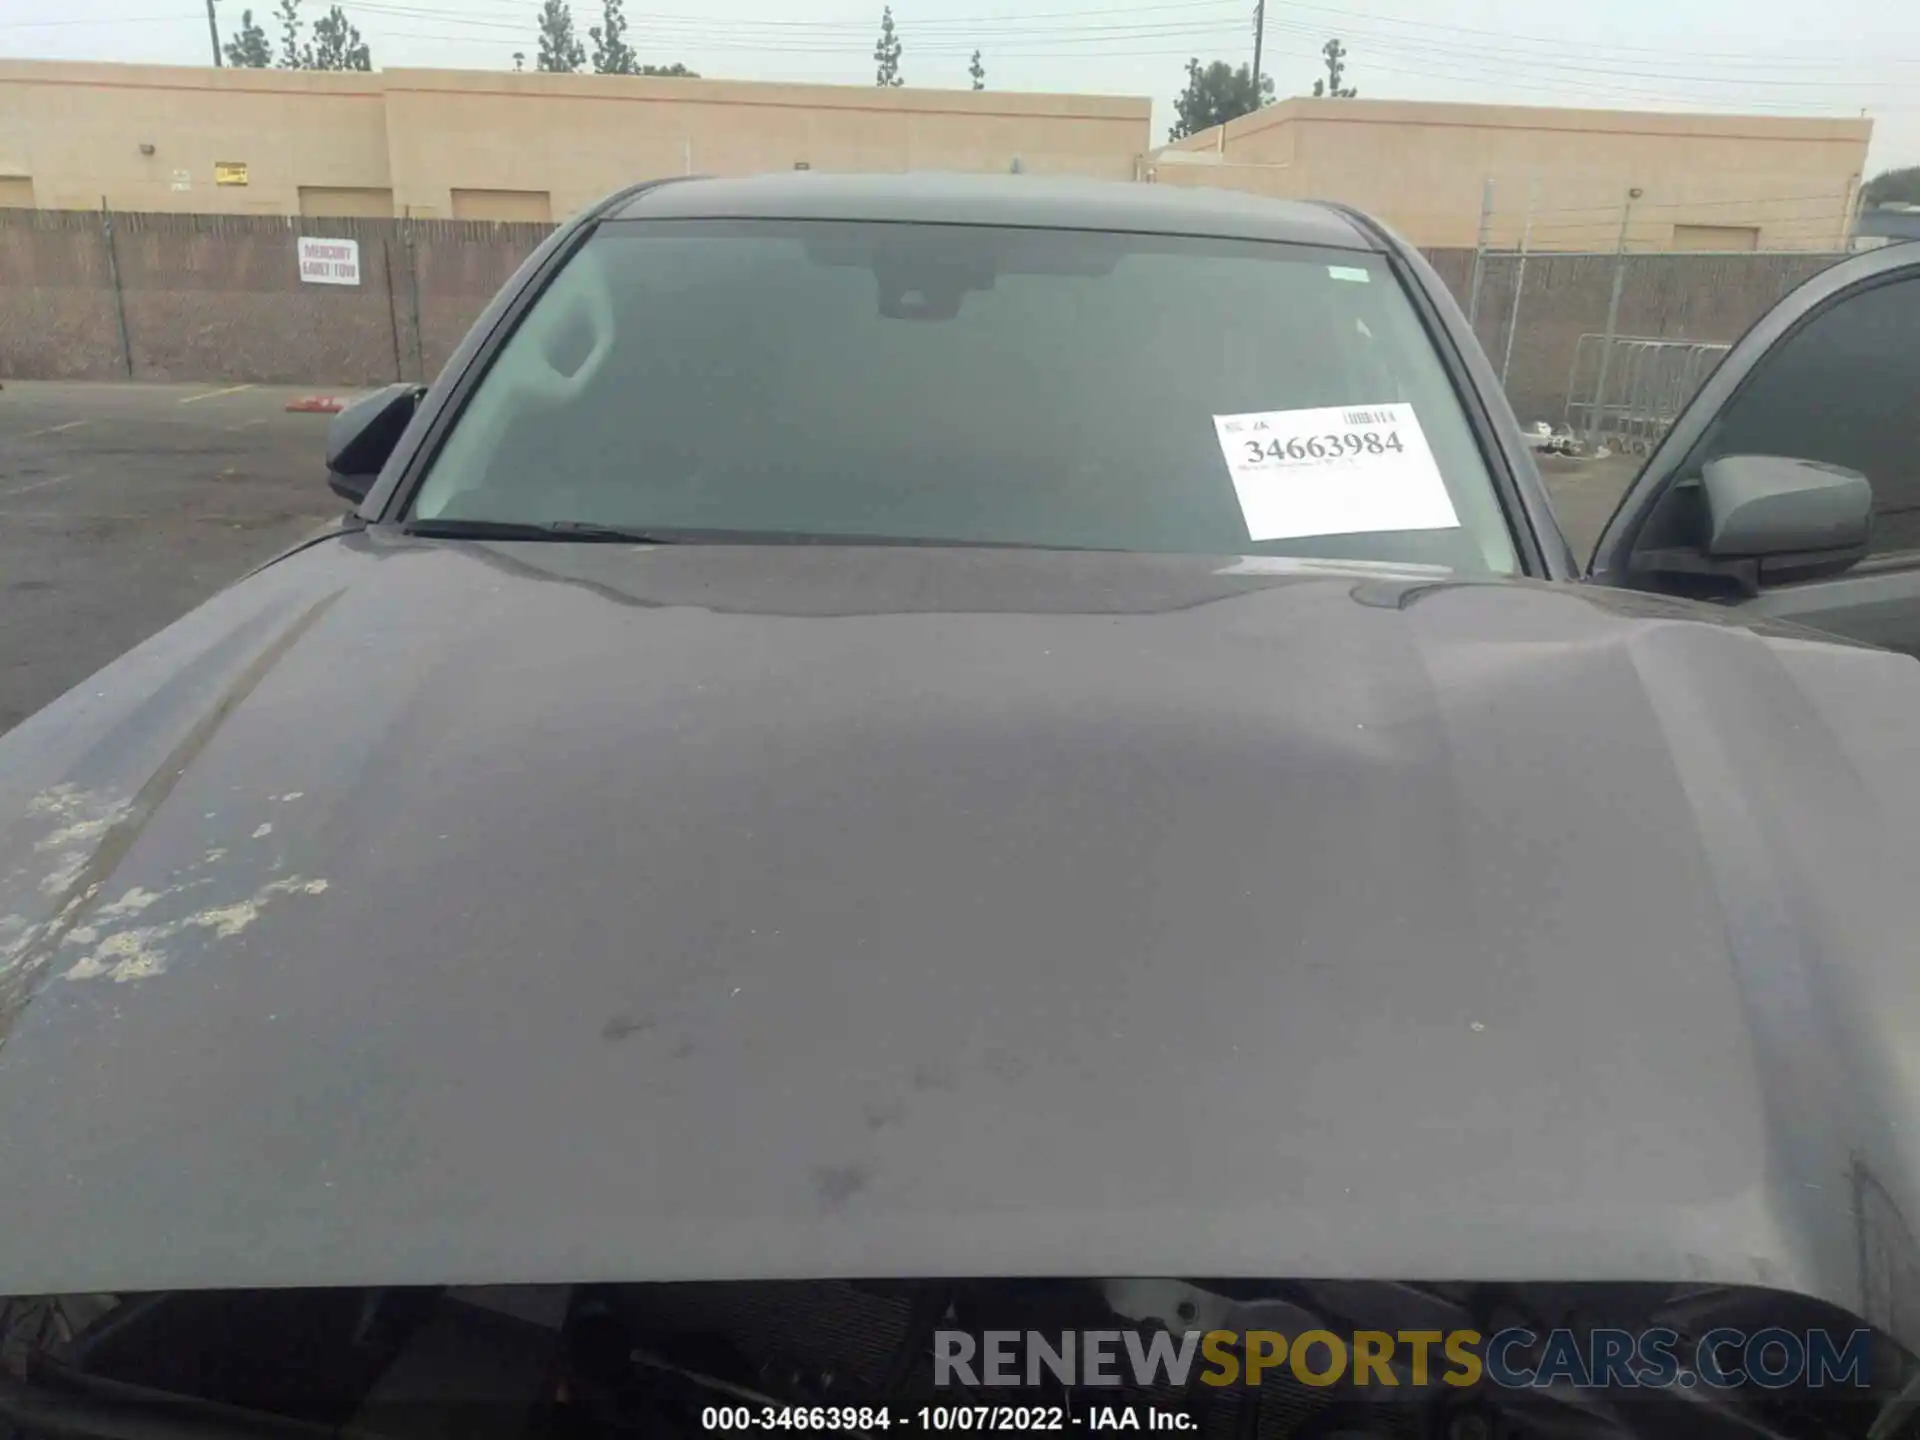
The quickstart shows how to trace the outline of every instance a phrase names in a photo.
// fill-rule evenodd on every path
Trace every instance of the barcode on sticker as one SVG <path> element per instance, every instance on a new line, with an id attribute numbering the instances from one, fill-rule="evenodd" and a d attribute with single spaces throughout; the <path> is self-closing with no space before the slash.
<path id="1" fill-rule="evenodd" d="M 1343 412 L 1344 423 L 1352 425 L 1392 424 L 1396 418 L 1389 412 L 1376 410 L 1352 410 Z"/>

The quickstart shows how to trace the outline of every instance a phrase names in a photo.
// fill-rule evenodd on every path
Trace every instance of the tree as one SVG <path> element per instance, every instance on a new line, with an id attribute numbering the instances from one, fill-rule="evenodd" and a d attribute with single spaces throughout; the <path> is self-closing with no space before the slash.
<path id="1" fill-rule="evenodd" d="M 1920 165 L 1886 170 L 1875 176 L 1862 188 L 1862 204 L 1869 207 L 1890 203 L 1920 204 Z"/>
<path id="2" fill-rule="evenodd" d="M 299 12 L 299 0 L 280 0 L 277 13 L 281 26 L 282 35 L 280 52 L 276 64 L 282 69 L 300 69 L 309 68 L 310 52 L 303 48 L 300 38 L 301 22 Z"/>
<path id="3" fill-rule="evenodd" d="M 313 40 L 304 43 L 301 38 L 300 0 L 280 0 L 276 14 L 282 30 L 281 47 L 275 65 L 285 69 L 345 71 L 371 71 L 370 48 L 337 3 L 313 27 Z M 242 33 L 236 44 L 248 47 L 240 53 L 260 56 L 258 63 L 264 65 L 267 48 L 264 32 L 251 24 L 251 11 L 244 12 Z M 233 46 L 228 46 L 228 57 L 237 65 L 256 63 L 239 58 Z"/>
<path id="4" fill-rule="evenodd" d="M 689 78 L 699 78 L 698 72 L 694 72 L 683 64 L 677 62 L 666 66 L 648 64 L 640 66 L 637 73 L 650 76 Z"/>
<path id="5" fill-rule="evenodd" d="M 577 72 L 586 61 L 586 48 L 578 41 L 567 0 L 544 0 L 539 19 L 539 44 L 535 68 L 541 72 Z"/>
<path id="6" fill-rule="evenodd" d="M 524 72 L 525 66 L 525 51 L 514 51 L 512 57 L 514 62 L 513 69 L 516 73 Z"/>
<path id="7" fill-rule="evenodd" d="M 880 35 L 873 55 L 877 63 L 876 84 L 880 88 L 899 87 L 904 83 L 899 72 L 902 46 L 897 34 L 889 5 L 884 7 Z"/>
<path id="8" fill-rule="evenodd" d="M 985 90 L 985 69 L 982 59 L 981 51 L 976 49 L 973 53 L 969 68 L 969 72 L 972 82 L 971 89 L 977 92 Z"/>
<path id="9" fill-rule="evenodd" d="M 1176 121 L 1169 133 L 1169 140 L 1178 140 L 1251 112 L 1270 102 L 1275 93 L 1271 75 L 1262 75 L 1257 95 L 1249 64 L 1243 64 L 1236 69 L 1219 60 L 1203 68 L 1196 57 L 1187 64 L 1188 84 L 1175 101 Z"/>
<path id="10" fill-rule="evenodd" d="M 595 74 L 639 74 L 637 56 L 625 38 L 628 26 L 623 13 L 623 0 L 603 0 L 603 25 L 591 27 L 588 32 L 593 44 L 592 65 Z"/>
<path id="11" fill-rule="evenodd" d="M 1312 93 L 1316 98 L 1354 98 L 1358 93 L 1353 87 L 1342 88 L 1341 83 L 1345 70 L 1344 61 L 1346 54 L 1343 44 L 1337 37 L 1329 40 L 1323 47 L 1322 53 L 1326 61 L 1328 72 L 1326 79 L 1315 81 Z"/>
<path id="12" fill-rule="evenodd" d="M 272 51 L 263 28 L 255 22 L 252 10 L 247 8 L 242 14 L 240 27 L 237 33 L 228 39 L 223 48 L 227 63 L 234 68 L 268 68 L 272 63 Z"/>
<path id="13" fill-rule="evenodd" d="M 313 25 L 313 43 L 306 53 L 309 68 L 317 70 L 344 71 L 368 71 L 372 69 L 369 49 L 357 28 L 350 23 L 338 4 Z"/>

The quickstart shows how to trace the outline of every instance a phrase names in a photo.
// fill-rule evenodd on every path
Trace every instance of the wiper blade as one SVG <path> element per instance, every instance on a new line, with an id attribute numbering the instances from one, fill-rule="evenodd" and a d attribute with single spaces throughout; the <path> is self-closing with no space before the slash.
<path id="1" fill-rule="evenodd" d="M 1110 553 L 1110 547 L 933 536 L 904 536 L 875 533 L 790 531 L 681 527 L 629 527 L 582 521 L 527 522 L 454 518 L 417 518 L 402 522 L 401 532 L 411 537 L 452 539 L 562 541 L 661 545 L 686 544 L 760 546 L 985 549 Z"/>
<path id="2" fill-rule="evenodd" d="M 559 521 L 543 523 L 451 518 L 411 519 L 403 524 L 402 532 L 409 536 L 424 538 L 517 540 L 660 544 L 680 544 L 680 536 L 669 533 L 580 521 Z"/>

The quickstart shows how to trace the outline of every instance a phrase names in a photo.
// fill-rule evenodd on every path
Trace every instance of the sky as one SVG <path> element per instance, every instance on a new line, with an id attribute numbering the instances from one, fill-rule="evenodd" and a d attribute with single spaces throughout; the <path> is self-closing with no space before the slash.
<path id="1" fill-rule="evenodd" d="M 1618 108 L 1874 117 L 1869 170 L 1920 163 L 1920 7 L 1907 0 L 1328 0 L 1269 0 L 1263 62 L 1282 95 L 1305 93 L 1324 71 L 1319 48 L 1337 36 L 1347 49 L 1347 80 L 1364 97 Z M 1164 135 L 1188 56 L 1241 63 L 1252 57 L 1254 0 L 898 0 L 893 6 L 907 84 L 965 88 L 970 54 L 982 51 L 989 89 L 1148 95 L 1156 100 L 1156 138 Z M 713 78 L 871 84 L 881 0 L 625 0 L 631 42 L 647 63 L 681 62 Z M 0 56 L 200 64 L 211 60 L 205 0 L 0 0 Z M 371 46 L 375 66 L 511 67 L 516 49 L 533 65 L 540 0 L 340 0 Z M 578 32 L 599 21 L 601 0 L 572 0 Z M 216 0 L 223 36 L 240 23 L 241 0 Z M 274 37 L 273 0 L 260 0 L 255 18 Z M 302 0 L 309 21 L 326 8 L 317 0 Z"/>

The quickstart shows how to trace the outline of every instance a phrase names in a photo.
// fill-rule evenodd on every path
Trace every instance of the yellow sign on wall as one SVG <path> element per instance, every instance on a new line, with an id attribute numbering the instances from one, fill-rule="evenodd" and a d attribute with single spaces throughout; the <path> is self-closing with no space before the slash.
<path id="1" fill-rule="evenodd" d="M 216 161 L 214 165 L 214 175 L 216 186 L 247 186 L 250 182 L 247 162 Z"/>

